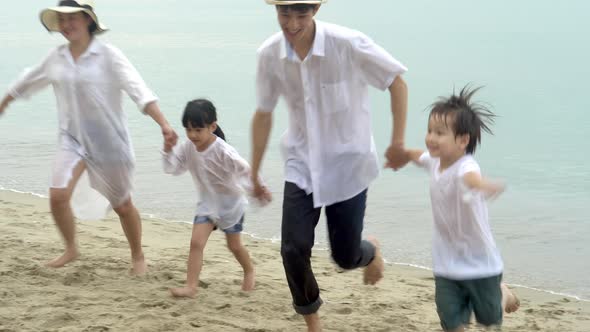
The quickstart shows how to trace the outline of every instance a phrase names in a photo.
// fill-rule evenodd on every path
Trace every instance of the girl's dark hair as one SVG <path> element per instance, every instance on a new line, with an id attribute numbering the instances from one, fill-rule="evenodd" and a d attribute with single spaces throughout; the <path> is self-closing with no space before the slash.
<path id="1" fill-rule="evenodd" d="M 311 10 L 315 10 L 318 6 L 317 4 L 294 4 L 292 5 L 276 5 L 277 8 L 281 11 L 290 11 L 288 10 L 295 11 L 301 13 L 306 13 Z"/>
<path id="2" fill-rule="evenodd" d="M 98 28 L 96 23 L 92 17 L 88 14 L 85 12 L 83 12 L 86 18 L 90 19 L 92 23 L 88 26 L 88 30 L 90 34 L 91 35 L 92 35 L 96 32 Z"/>
<path id="3" fill-rule="evenodd" d="M 187 129 L 189 125 L 194 128 L 203 128 L 212 124 L 217 121 L 216 110 L 215 106 L 208 99 L 196 99 L 187 103 L 182 118 L 182 124 Z M 214 134 L 224 140 L 225 140 L 225 135 L 218 124 Z"/>
<path id="4" fill-rule="evenodd" d="M 458 96 L 454 92 L 449 98 L 442 97 L 436 102 L 431 107 L 429 118 L 436 116 L 445 119 L 445 123 L 449 118 L 452 122 L 452 129 L 456 137 L 464 135 L 469 135 L 469 142 L 466 148 L 466 153 L 471 154 L 475 152 L 477 146 L 481 141 L 481 131 L 483 130 L 489 134 L 493 134 L 489 126 L 494 123 L 495 116 L 487 107 L 471 101 L 472 96 L 482 88 L 480 87 L 472 89 L 468 84 L 460 92 Z"/>

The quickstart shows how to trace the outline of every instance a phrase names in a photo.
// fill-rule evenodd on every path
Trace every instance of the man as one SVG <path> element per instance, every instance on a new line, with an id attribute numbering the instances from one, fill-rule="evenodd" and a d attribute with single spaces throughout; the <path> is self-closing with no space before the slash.
<path id="1" fill-rule="evenodd" d="M 252 155 L 252 179 L 256 194 L 263 195 L 263 189 L 257 178 L 272 125 L 272 113 L 280 96 L 285 99 L 289 113 L 289 127 L 282 139 L 281 147 L 285 163 L 285 182 L 283 208 L 281 255 L 296 312 L 304 316 L 309 331 L 321 331 L 321 324 L 317 312 L 322 302 L 310 262 L 311 252 L 314 242 L 314 232 L 320 216 L 321 208 L 325 207 L 332 258 L 343 270 L 364 267 L 364 283 L 374 284 L 382 278 L 384 268 L 377 241 L 373 239 L 369 241 L 361 239 L 368 186 L 379 174 L 379 166 L 371 130 L 368 91 L 368 85 L 390 92 L 393 117 L 393 131 L 391 143 L 386 152 L 387 164 L 394 169 L 403 167 L 408 161 L 403 149 L 407 107 L 407 88 L 400 75 L 407 70 L 404 66 L 362 33 L 338 26 L 317 21 L 313 18 L 325 0 L 265 0 L 275 6 L 281 31 L 264 42 L 258 51 L 257 86 L 257 108 L 252 125 L 253 150 Z"/>

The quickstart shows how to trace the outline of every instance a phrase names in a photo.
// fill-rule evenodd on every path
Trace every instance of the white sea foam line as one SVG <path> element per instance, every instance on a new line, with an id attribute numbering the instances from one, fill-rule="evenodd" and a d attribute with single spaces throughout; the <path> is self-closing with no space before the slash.
<path id="1" fill-rule="evenodd" d="M 42 198 L 48 198 L 48 196 L 36 193 L 30 192 L 26 192 L 13 189 L 9 189 L 5 188 L 2 186 L 0 186 L 0 190 L 5 191 L 7 191 L 22 194 L 26 194 Z"/>

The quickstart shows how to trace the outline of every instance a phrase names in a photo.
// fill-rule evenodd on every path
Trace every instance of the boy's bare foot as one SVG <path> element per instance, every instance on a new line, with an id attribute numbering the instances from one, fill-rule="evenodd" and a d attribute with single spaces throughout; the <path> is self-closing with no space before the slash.
<path id="1" fill-rule="evenodd" d="M 178 288 L 171 288 L 170 291 L 171 295 L 178 298 L 182 297 L 195 298 L 197 293 L 197 288 L 195 287 L 182 287 Z"/>
<path id="2" fill-rule="evenodd" d="M 312 314 L 306 315 L 303 316 L 307 326 L 308 332 L 321 332 L 322 328 L 321 329 L 321 324 L 319 316 L 316 312 Z"/>
<path id="3" fill-rule="evenodd" d="M 79 255 L 78 251 L 75 249 L 66 249 L 66 250 L 61 256 L 54 259 L 46 263 L 45 266 L 53 268 L 60 268 L 73 261 L 77 259 Z"/>
<path id="4" fill-rule="evenodd" d="M 364 272 L 363 280 L 364 284 L 374 285 L 383 278 L 384 268 L 384 262 L 381 253 L 380 249 L 380 245 L 376 238 L 370 236 L 367 240 L 372 243 L 375 247 L 375 256 L 371 263 L 365 267 Z"/>
<path id="5" fill-rule="evenodd" d="M 130 271 L 130 275 L 133 276 L 140 276 L 144 275 L 147 271 L 147 263 L 146 263 L 144 258 L 142 257 L 141 259 L 133 260 L 132 263 L 132 267 Z"/>
<path id="6" fill-rule="evenodd" d="M 253 270 L 252 272 L 250 272 L 244 273 L 244 277 L 242 285 L 242 290 L 245 291 L 250 291 L 254 290 L 255 284 L 255 274 Z"/>
<path id="7" fill-rule="evenodd" d="M 520 305 L 520 301 L 516 295 L 509 289 L 505 283 L 501 283 L 502 297 L 502 302 L 504 307 L 504 311 L 507 313 L 511 313 L 516 311 L 519 309 Z"/>

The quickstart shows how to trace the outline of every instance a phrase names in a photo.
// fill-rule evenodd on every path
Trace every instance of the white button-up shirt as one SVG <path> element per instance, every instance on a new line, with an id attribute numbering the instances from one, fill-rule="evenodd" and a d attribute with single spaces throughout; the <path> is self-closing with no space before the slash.
<path id="1" fill-rule="evenodd" d="M 274 110 L 280 96 L 284 97 L 289 110 L 289 126 L 282 139 L 281 148 L 285 162 L 285 180 L 294 183 L 309 194 L 313 192 L 314 207 L 329 205 L 352 198 L 367 188 L 377 176 L 380 168 L 371 129 L 368 88 L 369 84 L 384 91 L 392 84 L 397 75 L 404 73 L 407 69 L 383 49 L 362 33 L 332 24 L 315 21 L 316 31 L 313 47 L 302 62 L 285 39 L 282 32 L 277 33 L 266 40 L 258 50 L 257 87 L 257 110 L 269 112 Z"/>
<path id="2" fill-rule="evenodd" d="M 55 48 L 49 54 L 38 66 L 25 72 L 9 89 L 9 94 L 15 98 L 27 97 L 49 85 L 53 86 L 57 104 L 61 142 L 66 136 L 69 142 L 76 142 L 82 149 L 92 186 L 113 202 L 126 197 L 113 197 L 113 195 L 127 195 L 126 190 L 120 190 L 120 181 L 130 179 L 134 164 L 134 158 L 127 126 L 127 120 L 122 105 L 123 91 L 127 93 L 143 112 L 148 103 L 156 101 L 157 97 L 148 89 L 140 75 L 119 49 L 93 38 L 87 49 L 75 62 L 66 44 Z"/>

